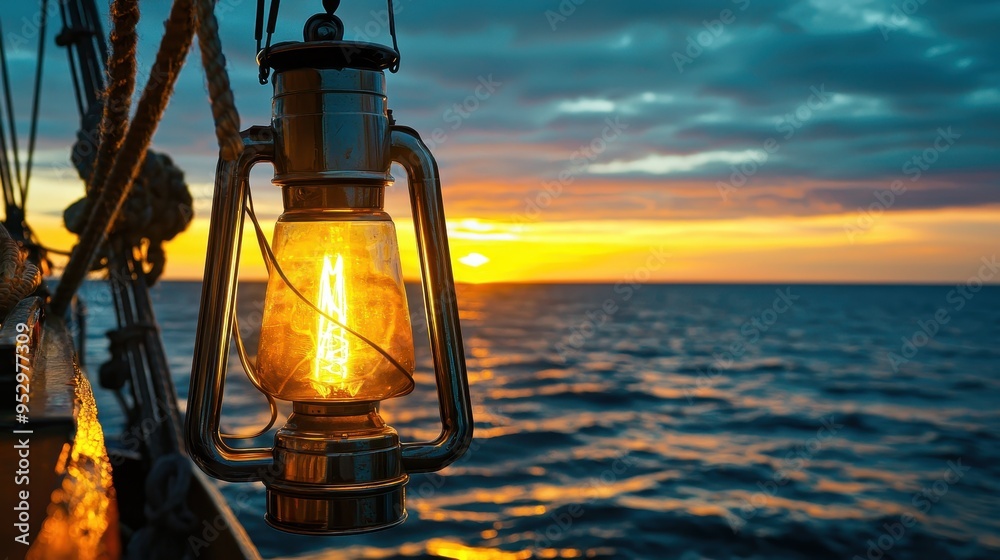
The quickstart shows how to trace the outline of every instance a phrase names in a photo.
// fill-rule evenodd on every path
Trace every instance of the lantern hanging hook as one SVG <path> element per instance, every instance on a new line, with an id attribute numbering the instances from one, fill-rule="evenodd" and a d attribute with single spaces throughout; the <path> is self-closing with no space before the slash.
<path id="1" fill-rule="evenodd" d="M 270 68 L 266 63 L 267 58 L 266 54 L 270 50 L 272 37 L 275 29 L 279 7 L 280 7 L 280 0 L 272 0 L 268 14 L 266 33 L 266 40 L 263 47 L 264 55 L 260 60 L 262 61 L 259 67 L 259 80 L 261 85 L 267 85 L 270 72 Z M 264 32 L 264 0 L 257 0 L 257 7 L 255 29 L 255 37 L 257 49 L 256 53 L 260 53 L 262 49 L 261 44 Z"/>
<path id="2" fill-rule="evenodd" d="M 340 3 L 340 0 L 324 0 L 323 5 L 327 13 L 316 14 L 309 18 L 306 22 L 303 29 L 303 38 L 305 42 L 316 41 L 339 41 L 343 40 L 345 28 L 342 20 L 334 14 Z"/>
<path id="3" fill-rule="evenodd" d="M 308 42 L 313 41 L 340 41 L 344 39 L 345 27 L 342 20 L 334 14 L 341 4 L 340 0 L 323 0 L 324 13 L 315 14 L 306 21 L 303 30 L 303 39 Z M 259 80 L 261 85 L 267 85 L 271 69 L 267 62 L 281 0 L 272 0 L 268 13 L 265 38 L 265 0 L 257 0 L 255 28 L 256 52 L 264 54 L 259 57 Z M 396 31 L 393 0 L 387 0 L 387 9 L 389 32 L 392 42 L 392 48 L 396 56 L 388 70 L 392 73 L 398 73 L 401 58 Z"/>
<path id="4" fill-rule="evenodd" d="M 389 70 L 392 73 L 397 73 L 400 66 L 400 59 L 401 57 L 397 39 L 395 25 L 393 0 L 387 0 L 389 25 L 389 30 L 393 45 L 392 46 L 396 54 L 395 60 Z"/>

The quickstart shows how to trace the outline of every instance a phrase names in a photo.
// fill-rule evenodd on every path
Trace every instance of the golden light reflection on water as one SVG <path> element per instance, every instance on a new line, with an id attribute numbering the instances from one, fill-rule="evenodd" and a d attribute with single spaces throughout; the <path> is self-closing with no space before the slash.
<path id="1" fill-rule="evenodd" d="M 815 484 L 816 492 L 828 492 L 840 494 L 860 494 L 868 490 L 871 487 L 867 484 L 851 481 L 839 481 L 828 478 L 818 480 Z"/>
<path id="2" fill-rule="evenodd" d="M 509 552 L 496 549 L 467 546 L 461 543 L 440 539 L 433 539 L 427 542 L 427 552 L 432 555 L 458 560 L 519 560 L 531 558 L 533 553 L 529 550 L 524 550 L 516 552 Z"/>
<path id="3" fill-rule="evenodd" d="M 610 549 L 591 550 L 585 551 L 573 548 L 543 548 L 535 550 L 506 551 L 493 548 L 469 546 L 458 542 L 441 539 L 431 539 L 427 544 L 427 553 L 435 556 L 457 560 L 519 560 L 533 558 L 555 559 L 560 558 L 569 559 L 573 558 L 592 557 L 602 553 L 610 553 Z"/>

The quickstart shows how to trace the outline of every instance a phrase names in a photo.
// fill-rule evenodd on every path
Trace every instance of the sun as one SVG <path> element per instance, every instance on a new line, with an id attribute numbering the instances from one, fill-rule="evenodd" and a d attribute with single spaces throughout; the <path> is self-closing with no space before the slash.
<path id="1" fill-rule="evenodd" d="M 490 259 L 479 253 L 474 252 L 468 254 L 465 256 L 458 259 L 458 262 L 473 268 L 477 268 L 489 262 Z"/>

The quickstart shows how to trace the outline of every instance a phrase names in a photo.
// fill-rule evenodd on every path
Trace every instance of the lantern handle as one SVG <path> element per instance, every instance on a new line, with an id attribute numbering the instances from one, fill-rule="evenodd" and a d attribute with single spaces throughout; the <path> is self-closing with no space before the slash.
<path id="1" fill-rule="evenodd" d="M 253 126 L 241 132 L 244 149 L 234 162 L 220 158 L 217 169 L 204 277 L 188 400 L 185 430 L 187 448 L 192 458 L 201 468 L 214 477 L 233 482 L 256 481 L 266 478 L 273 465 L 271 448 L 233 448 L 226 443 L 221 434 L 222 401 L 232 333 L 238 275 L 240 240 L 244 217 L 244 203 L 249 187 L 249 172 L 256 163 L 274 160 L 274 131 L 268 126 Z"/>
<path id="2" fill-rule="evenodd" d="M 470 447 L 473 434 L 473 419 L 460 325 L 437 165 L 433 156 L 416 131 L 408 127 L 391 126 L 391 159 L 404 167 L 407 174 L 422 275 L 425 310 L 434 365 L 442 426 L 442 433 L 432 442 L 406 443 L 402 445 L 403 466 L 408 473 L 437 471 L 454 462 Z"/>

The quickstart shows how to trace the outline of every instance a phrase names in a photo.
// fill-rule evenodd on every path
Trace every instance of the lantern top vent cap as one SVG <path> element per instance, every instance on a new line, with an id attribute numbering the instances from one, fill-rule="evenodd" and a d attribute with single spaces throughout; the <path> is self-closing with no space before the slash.
<path id="1" fill-rule="evenodd" d="M 341 69 L 350 68 L 376 71 L 387 70 L 398 62 L 399 54 L 390 47 L 374 43 L 354 41 L 308 41 L 306 42 L 286 42 L 274 44 L 268 49 L 262 50 L 257 57 L 258 64 L 273 68 L 275 72 L 304 68 L 331 69 Z"/>

